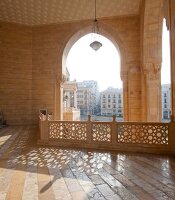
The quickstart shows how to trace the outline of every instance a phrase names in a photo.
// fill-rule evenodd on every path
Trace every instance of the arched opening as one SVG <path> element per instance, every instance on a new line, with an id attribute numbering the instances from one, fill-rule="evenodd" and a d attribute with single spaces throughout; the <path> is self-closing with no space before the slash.
<path id="1" fill-rule="evenodd" d="M 92 50 L 89 45 L 92 40 L 92 34 L 87 34 L 78 38 L 72 44 L 72 40 L 70 40 L 71 44 L 67 43 L 63 56 L 63 64 L 66 69 L 68 77 L 69 87 L 71 84 L 78 87 L 72 92 L 70 86 L 70 90 L 63 87 L 63 98 L 67 97 L 63 105 L 67 107 L 67 105 L 72 106 L 75 108 L 79 109 L 82 117 L 81 119 L 87 119 L 87 115 L 91 114 L 95 116 L 94 119 L 100 119 L 101 116 L 110 116 L 115 115 L 122 120 L 123 118 L 123 97 L 122 82 L 120 77 L 121 71 L 120 52 L 117 50 L 119 49 L 117 45 L 105 37 L 101 35 L 100 37 L 100 41 L 104 45 L 97 51 Z M 109 95 L 110 93 L 112 99 L 104 101 L 103 94 Z M 73 98 L 75 104 L 70 104 Z M 63 112 L 65 109 L 63 107 Z"/>
<path id="2" fill-rule="evenodd" d="M 166 25 L 166 21 L 167 20 L 163 19 L 162 37 L 162 61 L 161 76 L 161 80 L 162 98 L 162 120 L 168 120 L 170 119 L 171 111 L 171 93 L 170 76 L 170 43 L 169 32 L 167 29 Z"/>

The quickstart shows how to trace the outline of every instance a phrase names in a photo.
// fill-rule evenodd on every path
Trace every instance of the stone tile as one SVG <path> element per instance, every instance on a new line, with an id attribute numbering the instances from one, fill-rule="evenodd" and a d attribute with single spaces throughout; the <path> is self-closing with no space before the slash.
<path id="1" fill-rule="evenodd" d="M 10 199 L 11 200 L 17 199 L 28 200 L 48 199 L 67 200 L 72 199 L 79 200 L 92 199 L 90 200 L 119 199 L 146 200 L 155 199 L 159 200 L 170 199 L 175 199 L 174 189 L 175 190 L 174 178 L 175 168 L 174 159 L 167 156 L 166 157 L 154 155 L 140 154 L 142 155 L 135 154 L 131 155 L 118 153 L 110 153 L 111 160 L 104 159 L 99 162 L 102 163 L 102 168 L 96 169 L 97 174 L 93 174 L 93 172 L 87 172 L 86 169 L 88 165 L 88 170 L 95 167 L 89 162 L 93 158 L 95 162 L 105 155 L 104 151 L 101 153 L 94 151 L 88 152 L 79 150 L 61 149 L 57 147 L 42 147 L 36 145 L 36 133 L 32 127 L 19 126 L 21 127 L 9 127 L 6 133 L 0 132 L 0 137 L 5 134 L 10 135 L 13 131 L 14 137 L 9 137 L 0 149 L 1 154 L 0 167 L 0 200 Z M 6 148 L 2 148 L 5 144 Z M 80 168 L 80 162 L 82 167 Z"/>

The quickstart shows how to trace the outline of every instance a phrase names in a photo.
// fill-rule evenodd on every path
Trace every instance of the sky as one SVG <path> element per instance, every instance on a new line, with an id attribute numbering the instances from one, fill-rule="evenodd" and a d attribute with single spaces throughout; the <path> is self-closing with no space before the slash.
<path id="1" fill-rule="evenodd" d="M 170 46 L 169 35 L 169 31 L 167 31 L 165 19 L 163 22 L 163 32 L 162 49 L 162 61 L 161 78 L 161 84 L 170 84 Z"/>
<path id="2" fill-rule="evenodd" d="M 70 75 L 70 79 L 71 81 L 76 79 L 76 81 L 80 82 L 84 80 L 96 80 L 99 86 L 99 90 L 102 91 L 109 87 L 120 88 L 122 87 L 122 82 L 120 78 L 120 58 L 118 52 L 116 48 L 111 41 L 101 35 L 95 36 L 92 34 L 88 34 L 81 38 L 74 44 L 69 53 L 67 58 L 66 65 L 69 71 Z M 169 48 L 169 41 L 168 32 L 165 27 L 165 21 L 163 31 L 164 38 L 162 43 L 163 47 L 163 58 L 161 75 L 161 83 L 164 84 L 170 83 L 170 71 L 169 73 L 170 68 L 169 55 L 170 55 Z M 94 37 L 104 45 L 97 51 L 95 51 L 88 45 L 93 41 Z"/>
<path id="3" fill-rule="evenodd" d="M 70 80 L 72 80 L 76 79 L 77 81 L 90 80 L 96 80 L 98 83 L 100 91 L 104 90 L 111 86 L 111 87 L 120 88 L 122 87 L 122 83 L 120 77 L 120 60 L 117 49 L 115 47 L 108 39 L 102 36 L 97 36 L 97 39 L 101 42 L 103 46 L 97 51 L 95 51 L 89 46 L 92 41 L 94 36 L 92 34 L 88 34 L 81 38 L 74 44 L 69 53 L 67 59 L 66 65 L 69 71 L 70 75 Z"/>

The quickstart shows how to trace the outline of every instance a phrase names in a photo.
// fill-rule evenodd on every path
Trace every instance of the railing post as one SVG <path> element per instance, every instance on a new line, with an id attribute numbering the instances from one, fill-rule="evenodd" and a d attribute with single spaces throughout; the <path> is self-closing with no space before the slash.
<path id="1" fill-rule="evenodd" d="M 49 135 L 48 124 L 48 118 L 47 117 L 43 118 L 41 116 L 40 121 L 40 136 L 39 141 L 40 139 L 39 143 L 44 143 L 44 144 L 48 142 Z"/>
<path id="2" fill-rule="evenodd" d="M 112 146 L 113 144 L 115 146 L 117 143 L 117 128 L 116 119 L 116 115 L 113 115 L 112 118 L 113 118 L 112 123 L 111 137 Z"/>
<path id="3" fill-rule="evenodd" d="M 92 143 L 92 134 L 91 130 L 92 128 L 91 115 L 88 115 L 87 128 L 87 143 L 90 144 Z"/>

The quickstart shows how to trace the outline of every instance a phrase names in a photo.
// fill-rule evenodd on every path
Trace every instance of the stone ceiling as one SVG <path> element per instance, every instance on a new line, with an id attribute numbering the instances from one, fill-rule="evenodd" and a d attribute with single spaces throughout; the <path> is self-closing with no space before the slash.
<path id="1" fill-rule="evenodd" d="M 12 22 L 29 25 L 36 25 L 57 23 L 70 22 L 78 20 L 94 19 L 94 0 L 0 0 L 0 21 Z M 135 15 L 139 14 L 141 0 L 97 0 L 97 18 L 105 18 L 118 16 Z"/>

